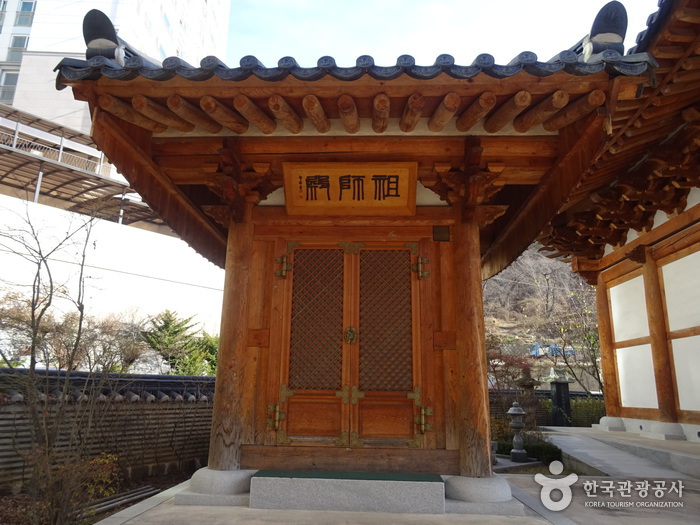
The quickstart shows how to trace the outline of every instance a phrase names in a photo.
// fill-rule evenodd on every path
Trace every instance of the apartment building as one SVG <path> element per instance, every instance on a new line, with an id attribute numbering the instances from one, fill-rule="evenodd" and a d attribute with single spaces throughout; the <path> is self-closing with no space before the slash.
<path id="1" fill-rule="evenodd" d="M 231 0 L 0 0 L 0 102 L 77 130 L 89 132 L 89 118 L 86 104 L 74 100 L 71 92 L 56 92 L 54 68 L 61 58 L 68 56 L 84 59 L 85 45 L 82 36 L 82 24 L 85 13 L 91 9 L 100 9 L 112 20 L 121 38 L 155 60 L 160 61 L 170 56 L 177 56 L 194 65 L 207 55 L 225 56 Z"/>

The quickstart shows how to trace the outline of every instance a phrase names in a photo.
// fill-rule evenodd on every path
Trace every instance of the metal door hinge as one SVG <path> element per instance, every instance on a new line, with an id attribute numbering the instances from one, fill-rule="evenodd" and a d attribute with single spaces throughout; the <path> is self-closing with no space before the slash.
<path id="1" fill-rule="evenodd" d="M 287 272 L 290 272 L 292 269 L 292 264 L 287 262 L 287 256 L 286 254 L 282 256 L 275 258 L 275 263 L 281 265 L 280 270 L 275 270 L 274 275 L 283 279 L 286 279 Z"/>
<path id="2" fill-rule="evenodd" d="M 419 279 L 426 278 L 430 276 L 430 271 L 423 271 L 423 265 L 429 264 L 429 258 L 418 257 L 417 262 L 412 265 L 412 271 L 417 273 Z"/>
<path id="3" fill-rule="evenodd" d="M 418 423 L 421 435 L 433 430 L 433 425 L 426 423 L 426 417 L 435 415 L 432 408 L 421 407 L 420 412 L 417 423 Z"/>
<path id="4" fill-rule="evenodd" d="M 267 419 L 267 424 L 268 428 L 272 428 L 279 431 L 280 421 L 284 420 L 284 412 L 281 411 L 279 403 L 267 406 L 267 412 L 272 414 L 272 417 Z"/>

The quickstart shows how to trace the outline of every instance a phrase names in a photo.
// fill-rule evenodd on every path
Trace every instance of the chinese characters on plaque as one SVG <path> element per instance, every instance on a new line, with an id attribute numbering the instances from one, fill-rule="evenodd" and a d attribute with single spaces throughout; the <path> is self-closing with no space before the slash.
<path id="1" fill-rule="evenodd" d="M 417 167 L 416 163 L 398 163 L 284 163 L 285 192 L 286 206 L 289 214 L 354 215 L 414 215 L 415 209 Z"/>

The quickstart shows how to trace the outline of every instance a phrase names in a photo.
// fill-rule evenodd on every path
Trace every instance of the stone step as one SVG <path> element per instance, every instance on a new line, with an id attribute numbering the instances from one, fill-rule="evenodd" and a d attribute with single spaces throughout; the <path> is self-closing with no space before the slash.
<path id="1" fill-rule="evenodd" d="M 445 490 L 442 478 L 436 475 L 421 475 L 347 472 L 273 471 L 261 470 L 252 477 L 250 487 L 250 507 L 265 509 L 321 510 L 437 514 L 445 514 Z"/>

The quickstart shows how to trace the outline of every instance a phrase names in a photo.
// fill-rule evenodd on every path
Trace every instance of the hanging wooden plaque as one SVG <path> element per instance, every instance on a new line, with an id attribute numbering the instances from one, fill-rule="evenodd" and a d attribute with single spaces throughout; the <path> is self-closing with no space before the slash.
<path id="1" fill-rule="evenodd" d="M 287 213 L 291 215 L 316 215 L 339 216 L 377 215 L 408 216 L 415 214 L 416 201 L 417 163 L 406 162 L 346 163 L 304 163 L 283 163 L 285 196 Z"/>

